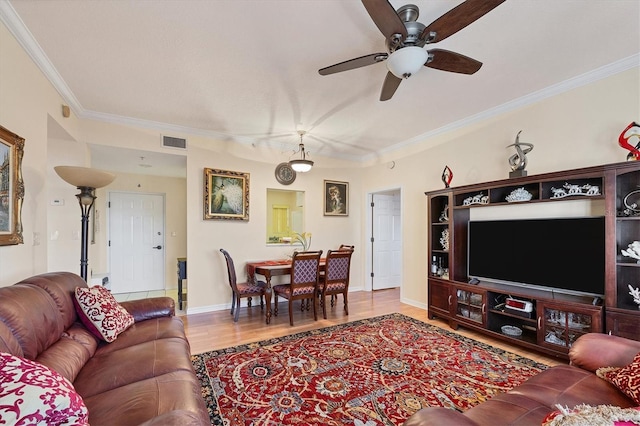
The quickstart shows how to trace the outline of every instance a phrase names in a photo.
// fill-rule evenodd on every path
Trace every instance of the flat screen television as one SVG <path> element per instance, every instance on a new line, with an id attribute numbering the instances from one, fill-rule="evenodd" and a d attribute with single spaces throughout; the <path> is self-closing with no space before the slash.
<path id="1" fill-rule="evenodd" d="M 532 286 L 556 289 L 562 293 L 604 296 L 605 278 L 605 229 L 603 216 L 574 218 L 473 221 L 469 222 L 468 243 L 468 275 L 479 279 L 523 286 Z"/>

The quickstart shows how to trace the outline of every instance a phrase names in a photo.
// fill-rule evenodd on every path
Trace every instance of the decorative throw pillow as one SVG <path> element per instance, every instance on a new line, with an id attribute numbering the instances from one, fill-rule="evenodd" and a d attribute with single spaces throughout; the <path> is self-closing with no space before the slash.
<path id="1" fill-rule="evenodd" d="M 640 425 L 640 407 L 623 409 L 619 407 L 608 405 L 604 405 L 592 406 L 585 404 L 578 405 L 571 409 L 562 406 L 559 404 L 555 406 L 559 409 L 548 414 L 542 422 L 542 426 L 574 426 L 597 425 L 631 426 Z"/>
<path id="2" fill-rule="evenodd" d="M 0 424 L 59 425 L 88 425 L 88 411 L 82 399 L 75 391 L 71 383 L 65 378 L 56 372 L 38 363 L 6 353 L 0 353 L 0 418 Z"/>
<path id="3" fill-rule="evenodd" d="M 636 404 L 640 404 L 640 353 L 638 353 L 629 365 L 620 368 L 612 367 L 606 367 L 600 368 L 595 372 L 598 376 L 608 381 L 614 385 L 633 400 Z"/>
<path id="4" fill-rule="evenodd" d="M 101 286 L 96 286 L 91 288 L 81 287 L 77 287 L 75 290 L 74 304 L 78 315 L 85 326 L 97 337 L 107 342 L 111 342 L 115 341 L 118 335 L 124 331 L 134 323 L 134 317 L 119 304 L 108 290 Z"/>

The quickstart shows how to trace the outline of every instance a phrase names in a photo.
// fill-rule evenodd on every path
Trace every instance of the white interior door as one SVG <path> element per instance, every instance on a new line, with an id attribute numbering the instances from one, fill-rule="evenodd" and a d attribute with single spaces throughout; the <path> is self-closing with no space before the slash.
<path id="1" fill-rule="evenodd" d="M 398 287 L 401 285 L 402 249 L 401 222 L 401 203 L 400 190 L 389 194 L 372 194 L 373 210 L 372 216 L 373 250 L 373 272 L 372 289 L 375 290 Z"/>
<path id="2" fill-rule="evenodd" d="M 126 193 L 122 192 L 109 192 L 109 254 L 111 290 L 115 293 L 135 292 L 157 290 L 163 290 L 165 286 L 164 255 L 164 195 L 160 194 Z"/>

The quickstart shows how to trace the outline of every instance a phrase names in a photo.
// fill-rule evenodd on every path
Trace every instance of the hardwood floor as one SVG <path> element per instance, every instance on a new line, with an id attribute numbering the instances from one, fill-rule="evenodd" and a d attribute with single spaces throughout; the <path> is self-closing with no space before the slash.
<path id="1" fill-rule="evenodd" d="M 279 303 L 279 316 L 272 316 L 270 325 L 265 324 L 264 313 L 260 308 L 259 301 L 254 298 L 254 304 L 250 309 L 243 305 L 240 311 L 239 320 L 236 324 L 228 310 L 182 316 L 193 355 L 199 353 L 311 330 L 348 322 L 396 312 L 512 352 L 548 365 L 562 364 L 567 362 L 535 352 L 531 352 L 461 327 L 457 331 L 450 328 L 446 322 L 439 320 L 428 320 L 425 310 L 400 302 L 400 289 L 391 289 L 372 292 L 361 291 L 349 293 L 349 316 L 344 314 L 341 296 L 336 307 L 327 307 L 327 320 L 323 319 L 321 309 L 318 313 L 318 321 L 314 321 L 312 311 L 299 311 L 300 303 L 295 303 L 294 328 L 289 325 L 287 301 Z"/>

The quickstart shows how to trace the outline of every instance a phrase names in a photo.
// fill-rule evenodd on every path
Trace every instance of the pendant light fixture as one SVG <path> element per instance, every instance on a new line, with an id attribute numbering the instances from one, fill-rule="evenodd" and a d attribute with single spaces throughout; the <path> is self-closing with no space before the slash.
<path id="1" fill-rule="evenodd" d="M 302 173 L 310 171 L 314 163 L 313 161 L 306 159 L 306 155 L 304 145 L 302 141 L 303 137 L 306 133 L 305 131 L 299 129 L 298 133 L 300 137 L 299 150 L 294 153 L 295 154 L 300 153 L 301 157 L 300 159 L 292 160 L 289 161 L 289 164 L 294 171 Z"/>

